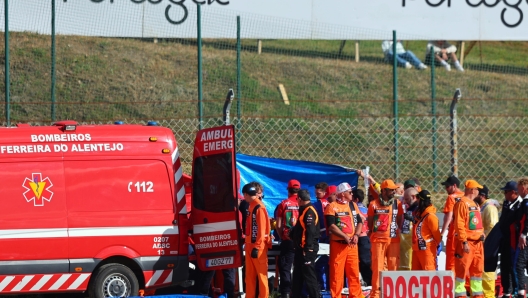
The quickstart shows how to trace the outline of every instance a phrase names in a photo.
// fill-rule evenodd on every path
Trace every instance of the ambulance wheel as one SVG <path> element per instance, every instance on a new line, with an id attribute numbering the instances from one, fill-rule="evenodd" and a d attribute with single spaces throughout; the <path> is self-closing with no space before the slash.
<path id="1" fill-rule="evenodd" d="M 138 280 L 132 270 L 125 266 L 120 264 L 107 264 L 100 267 L 94 274 L 94 278 L 91 282 L 89 288 L 89 298 L 122 297 L 137 296 L 139 291 Z"/>

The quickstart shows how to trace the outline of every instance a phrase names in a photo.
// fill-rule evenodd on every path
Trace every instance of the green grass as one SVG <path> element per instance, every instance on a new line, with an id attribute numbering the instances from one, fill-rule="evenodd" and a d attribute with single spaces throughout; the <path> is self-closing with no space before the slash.
<path id="1" fill-rule="evenodd" d="M 355 41 L 347 41 L 340 54 L 341 41 L 280 40 L 262 40 L 262 54 L 257 53 L 257 40 L 242 40 L 241 107 L 243 123 L 239 139 L 241 152 L 261 156 L 310 160 L 353 167 L 368 164 L 378 176 L 390 177 L 394 173 L 393 118 L 393 70 L 391 65 L 383 60 L 380 41 L 359 41 L 360 61 L 355 63 Z M 165 40 L 155 43 L 147 40 L 69 36 L 57 36 L 56 94 L 58 119 L 70 119 L 94 123 L 124 120 L 128 123 L 156 120 L 173 129 L 178 140 L 185 170 L 189 171 L 198 115 L 197 49 L 194 41 L 186 39 Z M 528 142 L 523 136 L 528 128 L 528 121 L 524 120 L 528 113 L 528 79 L 527 42 L 482 42 L 475 44 L 465 61 L 466 72 L 447 72 L 442 68 L 436 69 L 436 107 L 438 118 L 437 183 L 450 173 L 449 109 L 455 88 L 462 88 L 462 99 L 458 106 L 459 122 L 459 164 L 461 178 L 471 177 L 496 188 L 507 179 L 516 178 L 528 171 L 528 163 L 522 153 Z M 424 181 L 425 188 L 433 190 L 431 71 L 398 68 L 398 108 L 400 133 L 400 178 L 417 177 Z M 51 99 L 50 37 L 28 33 L 13 33 L 10 40 L 11 102 L 11 122 L 50 123 Z M 205 127 L 219 124 L 225 96 L 229 88 L 237 89 L 235 40 L 203 40 L 203 90 Z M 420 57 L 424 58 L 426 41 L 404 41 L 405 46 Z M 291 105 L 285 105 L 278 88 L 283 83 Z M 236 103 L 232 103 L 231 116 L 236 117 Z M 443 200 L 444 194 L 440 185 L 438 198 Z M 516 118 L 507 118 L 502 116 L 521 116 Z M 3 79 L 0 88 L 5 88 Z"/>
<path id="2" fill-rule="evenodd" d="M 193 40 L 163 40 L 159 43 L 133 39 L 57 36 L 56 95 L 58 105 L 69 105 L 73 108 L 58 108 L 67 112 L 58 116 L 100 121 L 121 118 L 168 119 L 196 117 L 198 92 L 197 77 L 197 50 Z M 360 63 L 355 63 L 355 41 L 347 41 L 339 54 L 342 41 L 280 40 L 264 40 L 262 54 L 257 54 L 257 40 L 242 40 L 241 66 L 242 114 L 248 117 L 290 117 L 321 118 L 389 116 L 393 113 L 392 103 L 393 92 L 392 66 L 384 62 L 379 41 L 359 41 Z M 449 114 L 449 103 L 455 88 L 462 88 L 463 102 L 458 109 L 460 114 L 509 114 L 526 115 L 527 109 L 524 103 L 528 89 L 528 57 L 525 53 L 527 42 L 477 42 L 465 59 L 466 73 L 448 72 L 441 68 L 436 71 L 437 114 Z M 13 101 L 22 105 L 30 102 L 39 104 L 26 107 L 24 113 L 14 113 L 15 121 L 46 121 L 49 117 L 51 73 L 49 36 L 26 33 L 11 33 L 11 96 Z M 232 40 L 203 40 L 203 92 L 205 117 L 219 117 L 226 92 L 230 88 L 236 89 L 236 43 Z M 398 69 L 399 114 L 403 116 L 431 114 L 431 75 L 429 71 Z M 427 41 L 404 41 L 405 46 L 423 58 Z M 102 114 L 93 106 L 86 103 L 117 103 Z M 285 107 L 278 89 L 279 83 L 284 85 L 291 104 Z M 178 107 L 172 110 L 167 109 L 170 102 Z"/>

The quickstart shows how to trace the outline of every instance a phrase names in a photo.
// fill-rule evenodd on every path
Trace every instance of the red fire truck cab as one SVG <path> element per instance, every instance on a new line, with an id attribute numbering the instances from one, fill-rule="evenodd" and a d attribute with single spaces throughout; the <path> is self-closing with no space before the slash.
<path id="1" fill-rule="evenodd" d="M 72 121 L 62 121 L 50 126 L 33 127 L 23 124 L 16 127 L 0 128 L 0 169 L 1 204 L 0 229 L 0 294 L 89 291 L 91 297 L 124 297 L 137 294 L 139 289 L 149 289 L 181 283 L 188 278 L 188 243 L 185 192 L 177 143 L 170 129 L 157 126 L 129 125 L 80 125 Z"/>

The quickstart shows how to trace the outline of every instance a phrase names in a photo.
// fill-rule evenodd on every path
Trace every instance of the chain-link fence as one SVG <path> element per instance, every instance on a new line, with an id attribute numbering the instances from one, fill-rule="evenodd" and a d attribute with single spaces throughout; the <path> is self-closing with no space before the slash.
<path id="1" fill-rule="evenodd" d="M 357 168 L 368 164 L 377 179 L 392 177 L 399 181 L 416 176 L 425 188 L 444 193 L 440 184 L 451 172 L 451 148 L 449 107 L 454 89 L 461 88 L 463 96 L 458 108 L 459 118 L 458 151 L 459 175 L 462 179 L 473 178 L 489 186 L 495 196 L 506 181 L 524 175 L 526 162 L 522 149 L 525 144 L 523 133 L 527 128 L 528 76 L 525 43 L 467 42 L 463 73 L 439 68 L 435 71 L 398 68 L 398 137 L 395 143 L 392 65 L 385 58 L 381 48 L 382 40 L 391 40 L 393 33 L 323 24 L 313 26 L 313 36 L 326 40 L 287 40 L 265 39 L 266 32 L 261 32 L 262 38 L 242 38 L 240 49 L 241 69 L 237 69 L 237 29 L 229 16 L 209 8 L 202 13 L 202 27 L 216 32 L 225 38 L 203 40 L 203 128 L 220 124 L 221 110 L 227 88 L 240 89 L 240 115 L 232 110 L 238 130 L 238 152 L 269 157 L 297 159 L 340 164 Z M 67 4 L 57 8 L 56 65 L 56 119 L 73 119 L 80 122 L 101 123 L 123 120 L 127 123 L 143 123 L 149 120 L 157 120 L 174 131 L 179 143 L 184 168 L 189 172 L 195 132 L 198 128 L 197 39 L 177 36 L 195 36 L 196 13 L 190 9 L 185 23 L 173 27 L 158 39 L 90 37 L 61 34 L 61 26 L 74 26 L 91 22 L 108 23 L 108 30 L 114 32 L 125 18 L 139 19 L 136 15 L 101 16 L 98 20 L 83 20 L 81 13 L 68 10 Z M 48 29 L 40 26 L 42 20 L 49 16 L 43 12 L 50 5 L 36 0 L 33 10 L 18 14 L 10 12 L 13 31 L 21 24 L 35 24 L 31 32 L 10 32 L 10 113 L 12 122 L 51 123 L 51 40 Z M 245 14 L 240 21 L 241 36 L 249 36 L 264 25 L 271 32 L 298 32 L 307 25 L 298 21 Z M 427 37 L 397 32 L 406 47 L 424 61 Z M 354 32 L 362 41 L 340 40 L 348 32 Z M 515 59 L 494 59 L 502 49 Z M 5 106 L 0 106 L 0 113 L 6 114 Z M 214 28 L 219 22 L 227 25 Z M 0 55 L 6 55 L 4 49 L 0 49 Z M 398 164 L 394 159 L 397 148 Z M 433 86 L 436 93 L 432 101 Z M 0 100 L 6 100 L 3 92 Z M 3 80 L 0 86 L 5 91 Z"/>
<path id="2" fill-rule="evenodd" d="M 437 194 L 437 198 L 442 197 L 444 192 L 441 184 L 451 173 L 452 162 L 451 131 L 451 117 L 443 115 L 436 118 L 436 151 L 433 145 L 433 116 L 411 117 L 400 117 L 399 122 L 399 176 L 395 178 L 394 139 L 394 120 L 390 117 L 378 117 L 335 119 L 243 118 L 240 124 L 239 151 L 246 154 L 278 158 L 306 160 L 343 165 L 356 168 L 366 165 L 370 166 L 372 175 L 377 179 L 392 178 L 401 181 L 414 177 L 419 179 L 423 187 Z M 528 173 L 528 160 L 523 150 L 528 142 L 523 136 L 528 127 L 528 121 L 525 117 L 462 116 L 458 118 L 458 172 L 461 179 L 476 179 L 490 188 L 493 197 L 501 199 L 499 190 L 508 180 L 518 178 Z M 185 170 L 190 171 L 194 138 L 198 121 L 184 119 L 161 121 L 162 125 L 172 128 L 178 140 Z M 203 124 L 207 127 L 221 124 L 220 120 L 212 119 Z M 238 118 L 233 123 L 238 126 Z"/>

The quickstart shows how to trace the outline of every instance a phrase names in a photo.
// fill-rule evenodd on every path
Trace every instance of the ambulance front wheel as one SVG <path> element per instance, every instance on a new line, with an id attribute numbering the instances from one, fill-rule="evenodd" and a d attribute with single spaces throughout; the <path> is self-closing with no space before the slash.
<path id="1" fill-rule="evenodd" d="M 138 281 L 132 270 L 125 266 L 120 264 L 107 264 L 100 267 L 94 274 L 95 277 L 90 284 L 89 289 L 89 294 L 90 298 L 124 297 L 137 296 L 139 289 Z"/>

